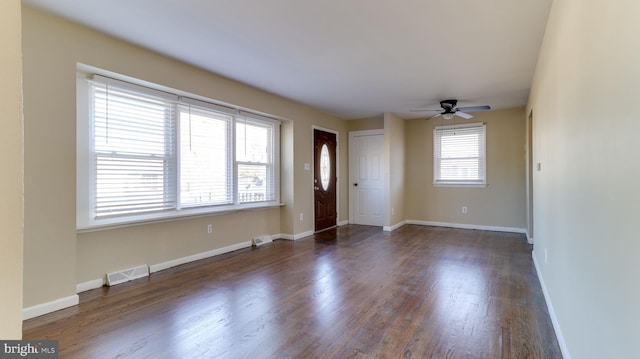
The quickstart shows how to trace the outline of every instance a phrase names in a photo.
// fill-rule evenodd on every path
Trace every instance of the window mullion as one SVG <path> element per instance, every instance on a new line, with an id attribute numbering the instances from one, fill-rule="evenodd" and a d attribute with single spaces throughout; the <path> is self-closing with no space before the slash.
<path id="1" fill-rule="evenodd" d="M 176 133 L 174 105 L 172 104 L 165 109 L 165 152 L 169 156 L 164 160 L 166 161 L 165 168 L 165 203 L 171 203 L 171 208 L 176 209 L 178 205 L 177 201 L 178 197 L 176 183 L 177 185 L 177 163 L 175 141 L 176 143 Z"/>
<path id="2" fill-rule="evenodd" d="M 237 141 L 236 134 L 237 128 L 236 128 L 239 115 L 238 110 L 232 118 L 229 134 L 230 140 L 230 144 L 229 148 L 231 153 L 229 157 L 230 159 L 233 171 L 232 189 L 233 201 L 234 204 L 239 204 L 239 192 L 238 175 L 237 150 L 236 146 L 238 146 Z"/>
<path id="3" fill-rule="evenodd" d="M 97 157 L 95 149 L 95 123 L 94 119 L 95 109 L 94 97 L 96 96 L 95 91 L 95 86 L 90 85 L 88 81 L 83 81 L 83 85 L 88 86 L 89 95 L 89 99 L 87 100 L 89 112 L 89 118 L 86 122 L 88 123 L 88 133 L 86 134 L 89 138 L 89 153 L 90 159 L 88 165 L 88 173 L 89 178 L 88 189 L 89 193 L 88 202 L 89 217 L 87 223 L 89 223 L 97 218 L 97 205 L 96 201 L 97 191 L 97 171 L 96 169 Z"/>
<path id="4" fill-rule="evenodd" d="M 181 211 L 182 207 L 182 198 L 181 175 L 181 162 L 182 148 L 181 150 L 182 143 L 181 136 L 180 136 L 182 128 L 180 118 L 179 103 L 175 103 L 173 107 L 175 118 L 175 122 L 174 126 L 175 130 L 174 138 L 175 152 L 175 179 L 176 201 L 176 209 Z"/>

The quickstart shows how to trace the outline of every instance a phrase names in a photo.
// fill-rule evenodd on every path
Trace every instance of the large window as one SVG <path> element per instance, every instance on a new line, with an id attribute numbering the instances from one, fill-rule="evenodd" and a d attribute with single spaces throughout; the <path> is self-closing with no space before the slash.
<path id="1" fill-rule="evenodd" d="M 486 129 L 485 125 L 481 123 L 447 126 L 438 126 L 434 128 L 434 185 L 467 185 L 486 186 L 486 151 L 485 147 Z"/>
<path id="2" fill-rule="evenodd" d="M 88 75 L 79 73 L 78 88 L 78 228 L 82 229 L 181 216 L 240 209 L 246 207 L 270 206 L 278 203 L 278 168 L 279 122 L 264 116 L 168 92 L 96 75 Z"/>

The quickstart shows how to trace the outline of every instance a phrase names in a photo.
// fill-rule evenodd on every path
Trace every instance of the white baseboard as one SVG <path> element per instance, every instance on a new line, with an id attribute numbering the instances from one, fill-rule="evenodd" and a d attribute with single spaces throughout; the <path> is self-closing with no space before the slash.
<path id="1" fill-rule="evenodd" d="M 487 226 L 470 224 L 466 224 L 443 222 L 424 221 L 416 220 L 407 220 L 406 223 L 409 224 L 421 225 L 441 227 L 446 227 L 464 229 L 484 230 L 491 231 L 504 232 L 519 233 L 526 234 L 526 230 L 522 228 L 509 227 L 491 226 Z"/>
<path id="2" fill-rule="evenodd" d="M 96 279 L 77 284 L 76 287 L 76 293 L 80 293 L 86 291 L 102 287 L 106 284 L 104 278 L 99 278 L 101 279 Z"/>
<path id="3" fill-rule="evenodd" d="M 297 234 L 278 234 L 273 236 L 273 239 L 296 240 L 304 238 L 313 235 L 315 232 L 312 230 L 304 232 Z M 336 223 L 338 227 L 350 224 L 348 220 L 347 220 Z"/>
<path id="4" fill-rule="evenodd" d="M 307 231 L 305 232 L 304 232 L 296 234 L 293 235 L 293 240 L 296 241 L 299 239 L 300 239 L 311 236 L 313 235 L 313 231 Z"/>
<path id="5" fill-rule="evenodd" d="M 58 299 L 50 302 L 44 303 L 29 307 L 23 309 L 23 320 L 25 320 L 33 318 L 63 309 L 77 305 L 79 302 L 79 297 L 76 293 L 74 295 Z"/>
<path id="6" fill-rule="evenodd" d="M 251 247 L 251 241 L 247 241 L 236 244 L 200 253 L 156 264 L 150 265 L 149 268 L 150 273 L 156 272 L 180 265 L 199 260 L 226 253 L 245 248 Z"/>
<path id="7" fill-rule="evenodd" d="M 390 232 L 395 230 L 403 226 L 408 223 L 410 223 L 407 221 L 402 221 L 392 226 L 383 226 L 383 231 Z"/>
<path id="8" fill-rule="evenodd" d="M 271 235 L 271 240 L 274 241 L 278 239 L 279 239 L 283 238 L 281 236 L 281 234 L 274 234 L 276 235 Z"/>
<path id="9" fill-rule="evenodd" d="M 293 240 L 296 240 L 304 238 L 310 236 L 314 234 L 314 232 L 315 231 L 312 230 L 308 231 L 293 235 Z"/>
<path id="10" fill-rule="evenodd" d="M 297 234 L 279 234 L 279 239 L 290 240 L 295 240 L 293 241 L 300 239 L 310 236 L 314 234 L 314 233 L 315 232 L 312 230 L 304 232 Z"/>
<path id="11" fill-rule="evenodd" d="M 527 231 L 526 235 L 528 244 L 529 243 L 530 244 L 534 244 L 534 238 L 529 236 L 529 234 Z"/>
<path id="12" fill-rule="evenodd" d="M 554 309 L 550 298 L 539 266 L 536 258 L 535 251 L 532 251 L 532 255 L 534 266 L 536 270 L 537 276 L 540 283 L 548 310 L 554 329 L 562 354 L 564 359 L 571 359 L 571 357 L 567 346 L 560 326 Z"/>

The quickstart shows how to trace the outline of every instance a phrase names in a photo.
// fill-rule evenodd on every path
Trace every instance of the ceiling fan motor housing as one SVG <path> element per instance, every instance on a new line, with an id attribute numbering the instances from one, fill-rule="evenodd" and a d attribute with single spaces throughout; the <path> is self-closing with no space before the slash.
<path id="1" fill-rule="evenodd" d="M 444 110 L 443 114 L 446 113 L 453 113 L 455 112 L 454 109 L 457 104 L 457 100 L 453 99 L 448 99 L 450 100 L 444 100 L 440 101 L 440 104 L 441 106 Z"/>

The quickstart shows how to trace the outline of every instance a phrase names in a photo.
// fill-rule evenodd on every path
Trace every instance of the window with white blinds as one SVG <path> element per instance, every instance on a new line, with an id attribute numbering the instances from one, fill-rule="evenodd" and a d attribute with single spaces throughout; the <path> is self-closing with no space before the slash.
<path id="1" fill-rule="evenodd" d="M 93 121 L 93 155 L 95 190 L 95 216 L 100 217 L 165 210 L 175 208 L 175 148 L 173 138 L 175 126 L 173 103 L 168 99 L 150 93 L 142 94 L 128 86 L 117 86 L 105 81 L 94 81 L 91 87 Z"/>
<path id="2" fill-rule="evenodd" d="M 189 105 L 179 107 L 180 121 L 180 206 L 185 207 L 228 204 L 233 203 L 233 169 L 231 165 L 231 134 L 233 119 L 232 115 L 216 112 L 205 108 Z"/>
<path id="3" fill-rule="evenodd" d="M 278 203 L 279 120 L 208 102 L 185 97 L 183 93 L 175 94 L 97 75 L 78 74 L 78 230 L 163 218 L 239 209 L 245 206 L 273 205 Z"/>
<path id="4" fill-rule="evenodd" d="M 434 128 L 434 185 L 475 185 L 482 186 L 486 185 L 486 126 L 482 123 L 447 126 L 438 126 Z"/>
<path id="5" fill-rule="evenodd" d="M 243 203 L 271 201 L 276 198 L 275 188 L 274 143 L 277 139 L 274 122 L 251 114 L 243 113 L 241 119 L 236 122 L 236 165 L 238 192 L 238 202 Z"/>

